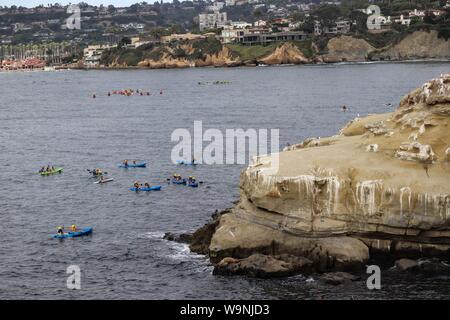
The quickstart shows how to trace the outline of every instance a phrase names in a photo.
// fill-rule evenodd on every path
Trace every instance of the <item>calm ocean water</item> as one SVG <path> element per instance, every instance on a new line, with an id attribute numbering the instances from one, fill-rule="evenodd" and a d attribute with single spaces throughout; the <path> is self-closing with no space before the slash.
<path id="1" fill-rule="evenodd" d="M 189 252 L 187 246 L 162 240 L 163 233 L 192 231 L 205 223 L 213 212 L 230 206 L 238 197 L 238 180 L 242 165 L 179 167 L 171 163 L 171 133 L 177 128 L 193 129 L 193 120 L 202 120 L 204 129 L 275 128 L 280 129 L 280 144 L 295 143 L 309 136 L 325 136 L 335 134 L 347 122 L 356 116 L 392 111 L 386 104 L 396 105 L 401 97 L 427 80 L 450 71 L 449 63 L 399 63 L 395 64 L 375 64 L 244 68 L 134 71 L 66 71 L 60 72 L 0 73 L 0 299 L 220 299 L 385 298 L 450 298 L 450 280 L 443 276 L 425 277 L 384 273 L 382 280 L 382 290 L 374 292 L 366 290 L 364 281 L 337 287 L 324 285 L 319 282 L 307 282 L 300 276 L 285 279 L 267 280 L 213 276 L 211 267 L 206 258 Z M 49 239 L 56 226 L 73 224 L 95 227 L 93 236 L 63 241 Z M 206 183 L 197 189 L 164 184 L 166 177 L 175 172 L 185 175 L 193 174 Z M 66 267 L 73 264 L 79 265 L 82 272 L 81 291 L 66 290 Z M 100 167 L 109 172 L 116 181 L 103 185 L 95 185 L 85 169 Z M 128 190 L 134 180 L 164 185 L 161 192 L 136 194 Z M 116 166 L 124 158 L 145 159 L 149 164 L 146 169 L 122 170 Z M 126 88 L 142 89 L 153 92 L 151 96 L 107 96 L 106 92 Z M 42 178 L 36 172 L 46 163 L 64 167 L 64 174 Z M 218 80 L 232 81 L 226 85 L 198 85 L 198 83 Z M 345 114 L 339 110 L 344 104 L 350 109 Z"/>

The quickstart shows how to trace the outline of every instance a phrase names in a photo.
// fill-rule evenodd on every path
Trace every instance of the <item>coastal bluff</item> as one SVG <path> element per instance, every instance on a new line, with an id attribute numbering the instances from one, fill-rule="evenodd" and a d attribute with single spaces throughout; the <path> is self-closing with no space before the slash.
<path id="1" fill-rule="evenodd" d="M 432 80 L 405 96 L 393 113 L 377 114 L 352 120 L 335 136 L 324 138 L 310 138 L 298 144 L 287 147 L 275 157 L 270 155 L 257 157 L 250 166 L 240 174 L 240 199 L 232 208 L 220 214 L 215 214 L 212 221 L 194 233 L 191 250 L 209 255 L 217 274 L 243 274 L 284 275 L 308 268 L 318 272 L 358 270 L 373 258 L 380 256 L 391 259 L 448 256 L 450 252 L 450 73 Z"/>
<path id="2" fill-rule="evenodd" d="M 115 68 L 119 69 L 128 68 L 153 69 L 204 67 L 227 67 L 288 64 L 313 64 L 351 62 L 425 60 L 441 59 L 446 60 L 450 59 L 450 41 L 440 36 L 436 30 L 426 31 L 421 30 L 406 34 L 397 39 L 376 47 L 365 39 L 350 35 L 343 35 L 322 39 L 326 44 L 322 49 L 317 39 L 301 41 L 273 43 L 264 46 L 260 45 L 249 46 L 237 44 L 223 44 L 214 37 L 193 41 L 182 41 L 167 43 L 144 45 L 133 50 L 114 48 L 105 53 L 102 58 L 102 63 L 108 68 Z M 383 39 L 383 35 L 375 35 L 378 40 Z"/>

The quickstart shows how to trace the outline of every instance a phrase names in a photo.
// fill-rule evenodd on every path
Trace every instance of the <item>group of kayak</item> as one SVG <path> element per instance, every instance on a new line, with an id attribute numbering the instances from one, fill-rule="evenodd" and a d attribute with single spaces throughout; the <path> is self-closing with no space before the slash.
<path id="1" fill-rule="evenodd" d="M 195 177 L 191 176 L 190 175 L 187 179 L 182 177 L 180 174 L 173 174 L 172 178 L 170 179 L 171 183 L 175 184 L 186 185 L 192 187 L 198 187 L 199 185 L 199 183 Z"/>
<path id="2" fill-rule="evenodd" d="M 57 233 L 52 235 L 51 238 L 59 239 L 80 237 L 91 234 L 93 231 L 92 227 L 79 228 L 74 224 L 69 228 L 57 227 Z M 199 182 L 194 176 L 190 176 L 186 179 L 179 174 L 175 173 L 167 180 L 173 184 L 185 185 L 196 188 L 202 181 Z M 98 178 L 96 184 L 109 182 L 115 180 L 106 176 L 108 173 L 99 168 L 91 169 L 86 169 L 93 177 Z M 135 181 L 130 190 L 135 192 L 142 191 L 157 191 L 161 190 L 162 186 L 151 186 L 148 182 L 142 183 Z M 134 160 L 123 160 L 119 167 L 124 168 L 145 168 L 147 163 Z M 42 175 L 46 175 L 63 172 L 63 168 L 55 167 L 49 165 L 41 168 L 38 172 Z M 186 165 L 196 165 L 198 164 L 194 158 L 190 161 L 180 160 L 176 163 Z"/>
<path id="3" fill-rule="evenodd" d="M 127 96 L 127 97 L 135 95 L 144 96 L 150 96 L 153 94 L 149 91 L 145 91 L 141 89 L 124 89 L 122 90 L 115 90 L 111 92 L 108 92 L 107 95 L 108 97 L 112 95 L 118 95 Z M 163 90 L 160 90 L 159 93 L 161 95 L 163 94 Z M 96 98 L 96 96 L 97 95 L 93 94 L 93 98 Z"/>
<path id="4" fill-rule="evenodd" d="M 233 82 L 229 81 L 209 81 L 205 82 L 198 82 L 198 85 L 207 85 L 211 84 L 216 85 L 223 84 L 221 85 L 226 84 L 230 84 Z"/>

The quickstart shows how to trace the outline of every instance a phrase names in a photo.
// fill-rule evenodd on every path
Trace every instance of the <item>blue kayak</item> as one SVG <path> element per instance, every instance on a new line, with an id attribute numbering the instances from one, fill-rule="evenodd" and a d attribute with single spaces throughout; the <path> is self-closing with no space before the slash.
<path id="1" fill-rule="evenodd" d="M 186 184 L 186 179 L 177 180 L 175 179 L 171 179 L 171 182 L 174 184 Z"/>
<path id="2" fill-rule="evenodd" d="M 188 182 L 188 186 L 190 187 L 194 187 L 195 188 L 199 186 L 198 182 L 194 181 L 190 182 Z"/>
<path id="3" fill-rule="evenodd" d="M 88 235 L 92 233 L 93 229 L 92 227 L 87 227 L 75 232 L 70 231 L 68 232 L 61 235 L 62 234 L 55 234 L 50 237 L 58 239 L 69 238 L 80 237 Z"/>
<path id="4" fill-rule="evenodd" d="M 198 162 L 194 161 L 195 162 L 190 161 L 180 160 L 175 161 L 178 163 L 176 164 L 185 165 L 198 165 Z"/>
<path id="5" fill-rule="evenodd" d="M 132 191 L 157 191 L 161 190 L 161 186 L 153 186 L 149 188 L 141 187 L 143 188 L 136 188 L 134 187 L 129 189 Z"/>
<path id="6" fill-rule="evenodd" d="M 120 164 L 119 167 L 122 168 L 144 168 L 146 167 L 146 163 L 145 162 L 143 163 L 135 163 L 137 164 L 130 163 L 126 165 L 124 164 Z"/>

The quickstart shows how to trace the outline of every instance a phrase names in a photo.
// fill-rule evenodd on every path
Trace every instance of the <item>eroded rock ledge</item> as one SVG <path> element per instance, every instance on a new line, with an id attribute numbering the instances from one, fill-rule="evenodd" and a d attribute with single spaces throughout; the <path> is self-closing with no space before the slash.
<path id="1" fill-rule="evenodd" d="M 450 165 L 449 158 L 450 138 L 450 73 L 431 81 L 404 97 L 394 113 L 374 115 L 352 121 L 343 128 L 338 136 L 319 139 L 309 139 L 297 145 L 291 146 L 276 156 L 259 156 L 241 175 L 240 187 L 241 193 L 240 201 L 230 210 L 215 217 L 214 223 L 210 223 L 202 243 L 203 253 L 208 253 L 212 262 L 217 264 L 217 270 L 230 274 L 233 269 L 237 275 L 245 269 L 251 270 L 251 274 L 257 274 L 254 261 L 267 261 L 266 265 L 260 263 L 260 269 L 281 266 L 280 273 L 290 273 L 282 269 L 288 265 L 280 256 L 287 255 L 304 258 L 311 262 L 316 272 L 355 270 L 363 266 L 373 257 L 380 254 L 391 258 L 434 256 L 450 256 Z M 272 258 L 251 257 L 256 253 L 267 255 Z"/>

